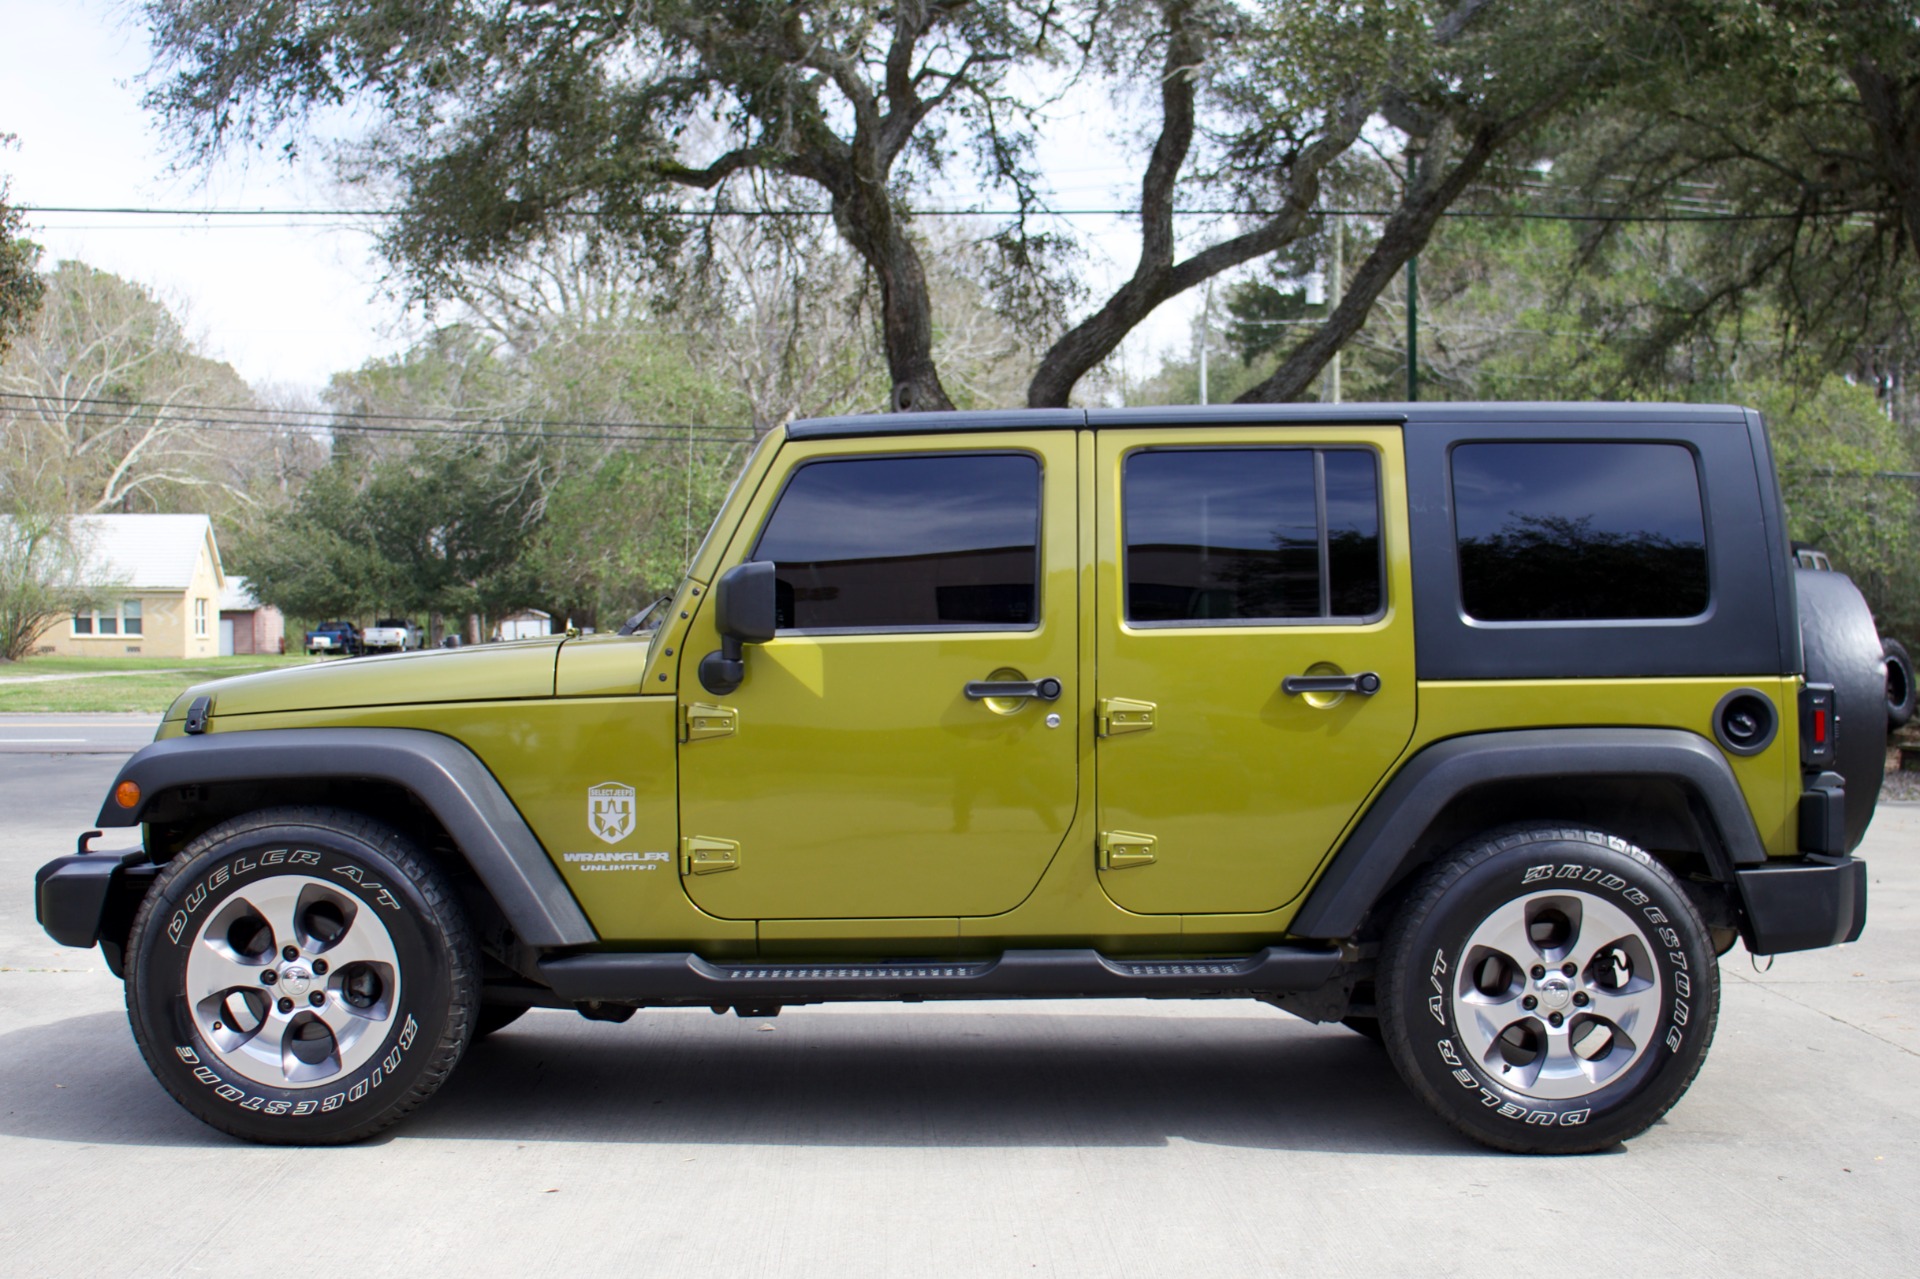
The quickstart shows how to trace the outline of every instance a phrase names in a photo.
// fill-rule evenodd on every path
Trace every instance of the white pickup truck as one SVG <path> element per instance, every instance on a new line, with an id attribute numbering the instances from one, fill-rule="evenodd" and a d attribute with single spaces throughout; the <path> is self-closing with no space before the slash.
<path id="1" fill-rule="evenodd" d="M 379 619 L 375 625 L 366 629 L 362 635 L 363 648 L 368 653 L 416 650 L 424 647 L 424 635 L 420 628 L 409 620 L 397 618 Z"/>

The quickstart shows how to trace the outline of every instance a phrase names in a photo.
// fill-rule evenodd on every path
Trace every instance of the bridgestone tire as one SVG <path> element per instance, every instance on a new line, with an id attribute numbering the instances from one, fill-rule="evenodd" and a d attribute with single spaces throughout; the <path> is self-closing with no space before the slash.
<path id="1" fill-rule="evenodd" d="M 128 946 L 126 1000 L 133 1036 L 155 1077 L 189 1112 L 217 1129 L 260 1143 L 324 1145 L 357 1141 L 392 1125 L 430 1096 L 450 1073 L 467 1045 L 479 1005 L 478 952 L 453 890 L 437 867 L 397 831 L 358 814 L 322 807 L 282 807 L 233 818 L 198 837 L 159 875 L 135 918 Z"/>
<path id="2" fill-rule="evenodd" d="M 1916 689 L 1914 668 L 1907 650 L 1897 640 L 1887 639 L 1883 644 L 1886 667 L 1886 688 L 1888 721 L 1889 729 L 1897 729 L 1906 725 L 1913 717 L 1916 707 Z"/>
<path id="3" fill-rule="evenodd" d="M 1711 1042 L 1718 1011 L 1718 974 L 1707 928 L 1687 896 L 1664 867 L 1624 840 L 1591 830 L 1533 827 L 1492 834 L 1432 866 L 1406 900 L 1384 939 L 1377 1004 L 1390 1058 L 1408 1086 L 1447 1122 L 1482 1144 L 1513 1152 L 1569 1154 L 1606 1149 L 1639 1134 L 1661 1118 L 1691 1085 Z"/>

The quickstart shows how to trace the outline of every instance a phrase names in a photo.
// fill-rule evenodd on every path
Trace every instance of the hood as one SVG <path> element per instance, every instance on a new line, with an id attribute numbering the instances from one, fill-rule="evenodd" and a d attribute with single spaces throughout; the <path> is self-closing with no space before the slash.
<path id="1" fill-rule="evenodd" d="M 167 720 L 182 719 L 195 697 L 210 696 L 215 716 L 426 703 L 551 697 L 554 692 L 556 653 L 565 637 L 557 635 L 535 640 L 350 659 L 325 660 L 309 665 L 209 682 L 189 688 L 167 711 Z"/>

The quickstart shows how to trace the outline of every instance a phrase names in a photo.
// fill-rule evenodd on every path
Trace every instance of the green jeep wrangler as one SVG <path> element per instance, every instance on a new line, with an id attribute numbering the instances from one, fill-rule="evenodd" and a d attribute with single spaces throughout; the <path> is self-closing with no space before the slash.
<path id="1" fill-rule="evenodd" d="M 99 947 L 124 984 L 133 1035 L 162 1086 L 209 1125 L 266 1143 L 344 1143 L 384 1129 L 426 1099 L 475 1040 L 537 1006 L 618 1022 L 645 1008 L 699 1006 L 761 1018 L 795 1003 L 1032 997 L 1250 998 L 1378 1038 L 1410 1088 L 1474 1140 L 1523 1153 L 1594 1151 L 1640 1133 L 1672 1107 L 1699 1070 L 1718 1016 L 1717 958 L 1737 941 L 1763 955 L 1853 941 L 1866 919 L 1861 841 L 1879 792 L 1888 716 L 1882 646 L 1862 597 L 1841 573 L 1796 572 L 1762 419 L 1730 406 L 1416 404 L 910 414 L 796 422 L 760 442 L 674 596 L 648 629 L 386 657 L 230 679 L 189 689 L 119 774 L 96 825 L 140 829 L 138 848 L 60 857 L 38 873 L 38 918 L 58 942 Z"/>

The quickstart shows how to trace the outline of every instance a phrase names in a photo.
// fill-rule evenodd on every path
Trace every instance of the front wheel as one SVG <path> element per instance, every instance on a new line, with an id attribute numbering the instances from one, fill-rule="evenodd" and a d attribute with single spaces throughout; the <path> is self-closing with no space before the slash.
<path id="1" fill-rule="evenodd" d="M 279 1144 L 332 1144 L 359 1140 L 394 1123 L 437 1089 L 467 1046 L 479 1005 L 478 952 L 452 889 L 436 866 L 398 832 L 358 814 L 327 808 L 280 808 L 234 818 L 197 837 L 159 876 L 136 917 L 129 941 L 126 998 L 133 1035 L 155 1077 L 185 1108 L 213 1127 L 255 1141 Z"/>
<path id="2" fill-rule="evenodd" d="M 1485 1145 L 1523 1153 L 1576 1153 L 1607 1148 L 1644 1131 L 1667 1112 L 1691 1084 L 1704 1058 L 1717 1020 L 1719 980 L 1709 933 L 1689 898 L 1664 867 L 1624 840 L 1591 830 L 1529 828 L 1491 835 L 1435 865 L 1410 895 L 1388 933 L 1383 951 L 1378 1005 L 1388 1052 L 1407 1085 L 1449 1123 Z"/>

